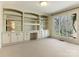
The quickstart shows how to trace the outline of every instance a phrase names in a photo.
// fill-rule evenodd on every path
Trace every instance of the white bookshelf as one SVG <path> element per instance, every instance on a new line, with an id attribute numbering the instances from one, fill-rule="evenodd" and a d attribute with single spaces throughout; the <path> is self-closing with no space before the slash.
<path id="1" fill-rule="evenodd" d="M 24 31 L 31 30 L 29 31 L 37 30 L 39 28 L 36 26 L 40 26 L 39 21 L 39 15 L 31 13 L 24 13 L 23 26 L 24 28 L 23 29 Z"/>
<path id="2" fill-rule="evenodd" d="M 3 26 L 3 30 L 4 28 L 2 37 L 3 41 L 2 39 L 2 45 L 11 44 L 18 42 L 27 41 L 25 40 L 29 40 L 33 37 L 30 37 L 34 35 L 33 34 L 37 36 L 37 39 L 42 38 L 48 36 L 48 27 L 47 29 L 48 25 L 47 27 L 48 21 L 46 20 L 48 20 L 47 16 L 41 16 L 37 14 L 33 13 L 29 13 L 22 11 L 20 11 L 12 9 L 4 9 L 4 13 L 3 11 L 4 15 L 3 21 L 4 19 L 3 23 L 4 21 Z M 12 28 L 12 24 L 11 23 L 12 23 L 13 21 L 14 25 L 13 24 L 14 28 Z M 6 29 L 9 28 L 11 29 Z"/>

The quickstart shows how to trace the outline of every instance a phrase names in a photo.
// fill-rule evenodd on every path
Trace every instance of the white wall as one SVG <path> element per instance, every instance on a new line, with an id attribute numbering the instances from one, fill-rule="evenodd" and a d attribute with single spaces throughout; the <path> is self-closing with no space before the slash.
<path id="1" fill-rule="evenodd" d="M 0 49 L 1 47 L 2 36 L 3 24 L 3 5 L 2 4 L 4 3 L 0 2 Z"/>

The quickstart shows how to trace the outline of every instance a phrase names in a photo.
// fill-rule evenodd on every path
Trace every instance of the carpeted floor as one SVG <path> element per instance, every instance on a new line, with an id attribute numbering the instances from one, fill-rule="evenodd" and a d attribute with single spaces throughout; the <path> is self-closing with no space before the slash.
<path id="1" fill-rule="evenodd" d="M 28 41 L 23 43 L 10 46 L 4 47 L 0 49 L 0 56 L 2 56 L 6 57 L 4 56 L 9 57 L 65 57 L 65 56 L 69 57 L 74 56 L 72 57 L 77 56 L 79 56 L 79 46 L 74 44 L 69 43 L 62 41 L 60 41 L 55 39 L 49 38 L 45 38 L 47 39 L 36 40 Z"/>

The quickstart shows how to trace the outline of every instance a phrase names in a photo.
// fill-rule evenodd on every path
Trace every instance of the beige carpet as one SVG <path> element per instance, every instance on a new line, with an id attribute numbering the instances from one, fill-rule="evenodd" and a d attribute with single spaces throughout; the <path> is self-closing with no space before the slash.
<path id="1" fill-rule="evenodd" d="M 79 46 L 74 44 L 69 43 L 60 41 L 55 39 L 48 38 L 46 39 L 37 40 L 27 41 L 27 42 L 15 45 L 4 47 L 0 49 L 0 56 L 7 56 L 10 57 L 8 56 L 13 57 L 50 57 L 63 56 L 63 57 L 66 56 L 79 56 Z"/>

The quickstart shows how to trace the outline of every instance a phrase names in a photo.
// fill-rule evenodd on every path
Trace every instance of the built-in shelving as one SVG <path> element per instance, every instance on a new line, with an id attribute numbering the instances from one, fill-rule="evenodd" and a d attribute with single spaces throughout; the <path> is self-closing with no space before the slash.
<path id="1" fill-rule="evenodd" d="M 4 28 L 3 33 L 3 38 L 2 42 L 4 42 L 1 44 L 5 45 L 4 44 L 19 42 L 32 39 L 36 39 L 46 37 L 48 36 L 48 17 L 43 15 L 41 16 L 37 14 L 33 13 L 23 12 L 25 11 L 20 11 L 12 9 L 4 9 L 3 15 L 4 13 L 3 17 L 4 15 L 3 21 L 4 19 L 3 23 L 4 21 L 3 26 L 3 30 Z M 41 31 L 42 28 L 43 31 Z"/>
<path id="2" fill-rule="evenodd" d="M 23 16 L 21 11 L 19 11 L 11 9 L 4 9 L 4 19 L 5 17 L 4 22 L 4 27 L 5 27 L 4 31 L 8 31 L 12 32 L 17 31 L 22 31 L 22 18 Z"/>
<path id="3" fill-rule="evenodd" d="M 23 21 L 24 25 L 23 23 L 24 27 L 23 25 L 24 29 L 24 31 L 31 30 L 29 31 L 36 30 L 37 30 L 38 26 L 40 26 L 39 21 L 39 16 L 37 14 L 29 13 L 24 13 L 24 17 Z"/>

